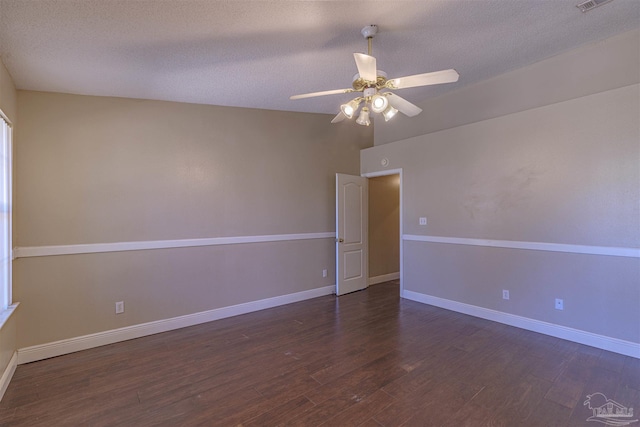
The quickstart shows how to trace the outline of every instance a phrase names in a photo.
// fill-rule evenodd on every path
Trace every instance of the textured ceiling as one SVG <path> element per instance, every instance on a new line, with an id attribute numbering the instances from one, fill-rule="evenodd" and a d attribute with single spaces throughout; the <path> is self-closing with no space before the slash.
<path id="1" fill-rule="evenodd" d="M 636 0 L 615 0 L 586 13 L 575 8 L 576 0 L 461 0 L 385 1 L 257 1 L 161 0 L 0 0 L 0 55 L 19 89 L 151 99 L 293 111 L 335 113 L 338 105 L 351 96 L 339 95 L 293 101 L 287 98 L 293 94 L 349 87 L 356 71 L 352 52 L 366 52 L 367 44 L 359 30 L 367 24 L 378 24 L 379 32 L 373 41 L 373 55 L 378 59 L 378 68 L 393 77 L 454 68 L 460 73 L 460 82 L 436 87 L 405 89 L 397 93 L 414 102 L 533 63 L 584 44 L 604 39 L 640 26 L 640 2 Z"/>

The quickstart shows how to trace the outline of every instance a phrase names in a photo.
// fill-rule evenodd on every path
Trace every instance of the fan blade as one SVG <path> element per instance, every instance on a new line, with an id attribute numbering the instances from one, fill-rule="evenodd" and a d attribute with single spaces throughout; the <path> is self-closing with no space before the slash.
<path id="1" fill-rule="evenodd" d="M 417 115 L 421 113 L 423 110 L 410 102 L 399 96 L 389 92 L 388 94 L 384 94 L 388 97 L 389 104 L 396 109 L 407 116 L 412 117 Z"/>
<path id="2" fill-rule="evenodd" d="M 452 69 L 439 71 L 396 78 L 388 80 L 386 86 L 391 89 L 401 89 L 422 86 L 454 82 L 458 81 L 459 75 L 456 70 Z"/>
<path id="3" fill-rule="evenodd" d="M 290 97 L 290 100 L 294 100 L 308 98 L 321 96 L 338 94 L 354 92 L 354 89 L 349 88 L 347 89 L 340 89 L 318 92 L 308 93 L 304 94 L 294 95 Z"/>
<path id="4" fill-rule="evenodd" d="M 342 121 L 347 117 L 341 112 L 336 115 L 332 120 L 331 123 L 337 123 Z"/>
<path id="5" fill-rule="evenodd" d="M 376 58 L 372 56 L 364 54 L 358 53 L 354 53 L 354 56 L 360 77 L 368 81 L 376 82 L 377 78 Z"/>

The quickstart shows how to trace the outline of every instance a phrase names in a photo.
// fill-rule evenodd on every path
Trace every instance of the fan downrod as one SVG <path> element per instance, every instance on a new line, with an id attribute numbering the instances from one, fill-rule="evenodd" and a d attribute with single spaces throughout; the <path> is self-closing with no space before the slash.
<path id="1" fill-rule="evenodd" d="M 362 35 L 367 39 L 368 43 L 368 55 L 372 55 L 372 41 L 373 37 L 377 34 L 378 29 L 377 25 L 369 25 L 364 27 L 361 31 Z"/>
<path id="2" fill-rule="evenodd" d="M 379 89 L 386 87 L 387 78 L 387 74 L 377 69 L 377 78 L 375 82 L 370 82 L 361 78 L 359 74 L 354 75 L 352 85 L 354 91 L 362 91 L 369 87 L 375 87 Z M 362 35 L 368 40 L 368 55 L 371 56 L 372 52 L 372 40 L 378 31 L 378 26 L 373 24 L 364 27 L 361 31 Z"/>

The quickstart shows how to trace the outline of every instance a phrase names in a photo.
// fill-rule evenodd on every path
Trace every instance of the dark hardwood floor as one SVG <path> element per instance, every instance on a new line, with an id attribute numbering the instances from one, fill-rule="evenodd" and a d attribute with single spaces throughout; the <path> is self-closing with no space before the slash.
<path id="1" fill-rule="evenodd" d="M 589 394 L 598 392 L 640 413 L 640 360 L 398 298 L 398 284 L 396 280 L 341 297 L 328 296 L 19 366 L 0 406 L 0 426 L 196 426 L 320 426 L 579 426 L 603 424 L 585 421 L 594 412 L 583 404 Z"/>

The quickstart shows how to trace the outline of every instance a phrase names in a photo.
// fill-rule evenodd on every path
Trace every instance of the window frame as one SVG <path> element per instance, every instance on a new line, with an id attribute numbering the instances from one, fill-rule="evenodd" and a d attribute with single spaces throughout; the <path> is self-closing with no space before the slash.
<path id="1" fill-rule="evenodd" d="M 0 190 L 2 197 L 1 203 L 6 205 L 6 217 L 0 220 L 0 226 L 2 230 L 2 234 L 0 237 L 0 244 L 3 245 L 2 254 L 4 259 L 0 259 L 2 266 L 0 273 L 0 310 L 7 310 L 12 304 L 12 266 L 13 262 L 12 231 L 13 195 L 13 132 L 12 123 L 4 113 L 0 110 L 0 147 L 2 162 L 2 167 L 0 173 Z"/>

